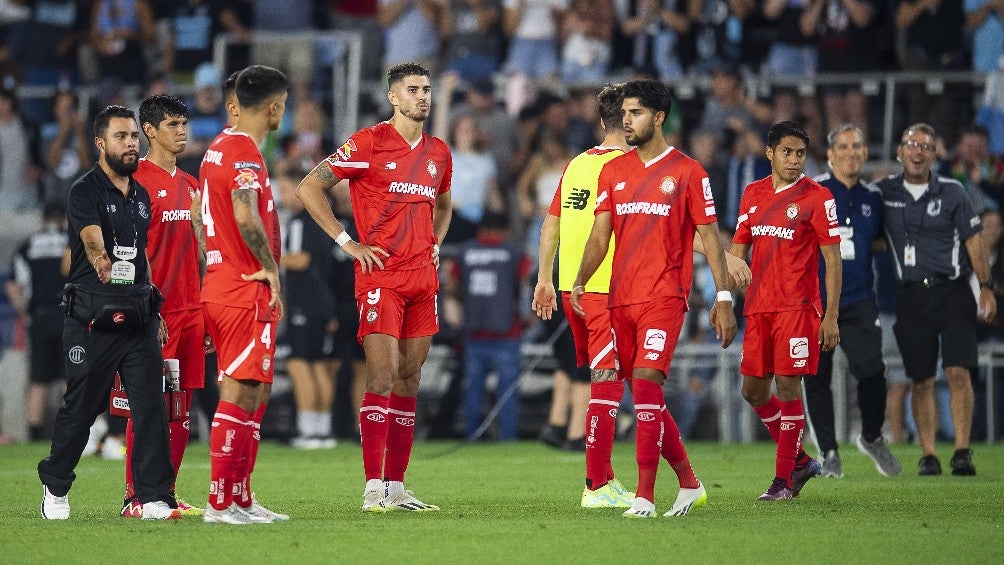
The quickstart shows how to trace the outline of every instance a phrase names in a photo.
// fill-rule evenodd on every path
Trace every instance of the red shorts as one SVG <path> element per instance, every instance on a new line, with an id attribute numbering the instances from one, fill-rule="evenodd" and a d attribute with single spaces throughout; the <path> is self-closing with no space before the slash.
<path id="1" fill-rule="evenodd" d="M 273 383 L 276 321 L 259 321 L 256 309 L 247 309 L 211 303 L 203 303 L 206 327 L 216 347 L 220 380 L 225 375 L 238 380 L 253 380 L 268 383 Z M 270 313 L 264 316 L 272 319 Z"/>
<path id="2" fill-rule="evenodd" d="M 609 309 L 620 375 L 631 379 L 634 368 L 650 368 L 658 370 L 666 376 L 681 331 L 687 307 L 683 298 L 668 298 L 668 299 L 624 306 Z"/>
<path id="3" fill-rule="evenodd" d="M 205 377 L 205 359 L 204 338 L 206 333 L 204 320 L 203 309 L 195 309 L 167 312 L 162 314 L 167 327 L 169 340 L 162 350 L 164 359 L 174 358 L 179 360 L 180 374 L 180 381 L 183 389 L 200 389 L 204 387 Z"/>
<path id="4" fill-rule="evenodd" d="M 600 293 L 587 293 L 581 296 L 580 303 L 585 313 L 585 317 L 578 316 L 572 308 L 569 292 L 562 292 L 562 299 L 565 315 L 572 333 L 575 346 L 576 362 L 577 366 L 582 366 L 588 362 L 590 369 L 615 369 L 614 349 L 608 306 L 608 295 Z"/>
<path id="5" fill-rule="evenodd" d="M 770 313 L 763 313 L 747 315 L 740 373 L 747 376 L 764 377 L 772 375 L 790 376 L 816 374 L 820 353 L 818 334 L 822 318 L 813 310 L 797 310 Z"/>
<path id="6" fill-rule="evenodd" d="M 367 335 L 374 333 L 389 335 L 399 339 L 405 339 L 435 335 L 439 331 L 437 296 L 439 281 L 436 269 L 431 265 L 427 268 L 404 271 L 382 271 L 378 269 L 372 273 L 356 275 L 356 298 L 360 321 L 357 337 L 360 342 Z"/>

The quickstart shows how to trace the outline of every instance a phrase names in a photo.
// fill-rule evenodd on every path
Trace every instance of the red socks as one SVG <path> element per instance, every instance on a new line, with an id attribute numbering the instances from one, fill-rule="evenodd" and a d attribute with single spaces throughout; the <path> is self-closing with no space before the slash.
<path id="1" fill-rule="evenodd" d="M 599 489 L 615 476 L 611 464 L 611 458 L 616 426 L 616 417 L 620 400 L 622 398 L 624 385 L 621 381 L 591 383 L 591 393 L 586 415 L 586 448 L 585 452 L 586 468 L 586 487 L 592 490 Z"/>
<path id="2" fill-rule="evenodd" d="M 388 439 L 388 409 L 389 399 L 378 394 L 365 392 L 361 404 L 359 422 L 364 471 L 366 480 L 376 479 L 383 480 L 383 468 Z"/>
<path id="3" fill-rule="evenodd" d="M 772 395 L 766 404 L 752 407 L 758 415 L 770 434 L 775 443 L 778 443 L 780 431 L 781 408 L 780 403 L 776 396 Z"/>
<path id="4" fill-rule="evenodd" d="M 193 393 L 189 390 L 183 390 L 183 404 L 182 408 L 184 417 L 179 420 L 169 422 L 170 439 L 169 443 L 170 455 L 176 479 L 177 477 L 190 436 L 190 423 L 189 412 Z M 126 487 L 124 499 L 132 498 L 135 494 L 134 485 L 132 479 L 132 454 L 134 443 L 133 419 L 129 418 L 126 425 L 126 447 L 125 470 Z"/>
<path id="5" fill-rule="evenodd" d="M 251 414 L 238 406 L 224 401 L 220 401 L 212 425 L 210 434 L 211 480 L 209 504 L 217 510 L 225 510 L 233 501 L 234 486 L 243 481 L 243 477 L 234 477 L 242 466 L 240 461 L 247 456 L 248 444 L 252 435 Z"/>
<path id="6" fill-rule="evenodd" d="M 667 408 L 663 404 L 662 411 L 662 417 L 665 430 L 663 436 L 662 448 L 661 453 L 677 474 L 678 480 L 681 488 L 696 489 L 700 485 L 692 468 L 677 425 Z"/>
<path id="7" fill-rule="evenodd" d="M 247 441 L 245 455 L 240 459 L 239 467 L 234 470 L 234 486 L 233 497 L 240 507 L 248 508 L 251 504 L 251 495 L 252 491 L 250 487 L 251 478 L 255 465 L 260 444 L 260 434 L 261 424 L 267 404 L 261 404 L 251 416 L 249 424 L 250 431 Z"/>
<path id="8" fill-rule="evenodd" d="M 632 388 L 636 419 L 636 459 L 639 471 L 639 479 L 635 496 L 654 502 L 654 489 L 664 432 L 664 423 L 661 413 L 664 401 L 662 387 L 654 382 L 642 379 L 635 379 Z"/>
<path id="9" fill-rule="evenodd" d="M 403 482 L 405 473 L 409 464 L 414 438 L 415 411 L 417 401 L 416 397 L 405 397 L 391 393 L 388 404 L 388 418 L 385 461 L 384 466 L 384 480 Z"/>
<path id="10" fill-rule="evenodd" d="M 790 478 L 798 456 L 801 452 L 801 440 L 804 428 L 804 412 L 801 398 L 780 403 L 781 411 L 778 445 L 776 459 L 776 476 L 788 479 L 790 487 Z"/>
<path id="11" fill-rule="evenodd" d="M 804 465 L 810 457 L 802 450 L 800 439 L 804 425 L 804 414 L 801 398 L 785 403 L 780 402 L 773 394 L 766 404 L 759 406 L 753 407 L 778 447 L 776 469 L 778 473 L 782 472 L 781 456 L 782 450 L 781 444 L 782 438 L 782 422 L 794 423 L 798 429 L 786 430 L 790 432 L 796 432 L 794 465 Z M 785 449 L 790 449 L 791 437 L 786 436 L 788 445 Z M 790 477 L 790 469 L 787 475 L 778 474 L 777 477 Z M 792 417 L 795 419 L 788 419 L 784 417 Z M 786 409 L 784 405 L 790 405 Z M 797 412 L 795 408 L 797 404 Z"/>

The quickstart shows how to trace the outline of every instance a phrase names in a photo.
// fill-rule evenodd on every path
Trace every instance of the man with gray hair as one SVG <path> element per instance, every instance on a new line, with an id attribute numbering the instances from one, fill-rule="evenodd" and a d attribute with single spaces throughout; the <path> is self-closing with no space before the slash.
<path id="1" fill-rule="evenodd" d="M 857 126 L 846 124 L 835 128 L 827 135 L 829 171 L 814 179 L 832 193 L 836 203 L 843 276 L 840 296 L 838 324 L 842 338 L 841 347 L 847 358 L 850 372 L 857 381 L 857 400 L 861 415 L 861 432 L 856 439 L 857 448 L 873 460 L 879 473 L 885 476 L 897 476 L 902 472 L 901 464 L 886 446 L 882 433 L 885 415 L 886 393 L 885 367 L 882 356 L 881 335 L 874 284 L 872 244 L 881 237 L 883 214 L 882 196 L 877 187 L 861 179 L 861 170 L 868 157 L 868 149 L 862 131 Z M 823 351 L 815 378 L 804 379 L 808 409 L 814 435 L 822 457 L 822 477 L 843 477 L 842 465 L 836 440 L 831 383 L 834 351 Z M 824 264 L 820 261 L 821 282 Z"/>

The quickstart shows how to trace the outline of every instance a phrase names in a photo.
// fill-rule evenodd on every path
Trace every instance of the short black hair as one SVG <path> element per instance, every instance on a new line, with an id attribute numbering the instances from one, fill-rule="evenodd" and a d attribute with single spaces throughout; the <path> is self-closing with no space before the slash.
<path id="1" fill-rule="evenodd" d="M 287 91 L 289 83 L 285 75 L 280 71 L 274 68 L 262 65 L 252 65 L 240 71 L 235 84 L 235 90 L 239 104 L 244 108 L 257 108 L 263 105 L 271 98 Z"/>
<path id="2" fill-rule="evenodd" d="M 606 130 L 623 130 L 623 83 L 619 84 L 609 84 L 604 87 L 597 96 L 599 115 Z"/>
<path id="3" fill-rule="evenodd" d="M 188 111 L 187 107 L 181 99 L 173 95 L 167 94 L 157 94 L 144 99 L 141 103 L 139 109 L 139 124 L 141 128 L 148 123 L 157 128 L 163 120 L 170 116 L 188 118 Z"/>
<path id="4" fill-rule="evenodd" d="M 94 137 L 103 138 L 107 131 L 111 118 L 126 118 L 136 120 L 135 114 L 131 109 L 118 105 L 111 105 L 100 111 L 95 117 L 93 123 Z"/>
<path id="5" fill-rule="evenodd" d="M 656 112 L 662 111 L 668 115 L 672 106 L 672 95 L 669 87 L 664 83 L 656 80 L 648 79 L 629 81 L 623 85 L 623 96 L 625 99 L 630 98 L 637 98 L 641 105 Z"/>
<path id="6" fill-rule="evenodd" d="M 803 127 L 798 123 L 793 121 L 786 120 L 774 124 L 769 130 L 767 137 L 768 146 L 772 148 L 776 148 L 783 137 L 796 137 L 802 140 L 808 147 L 809 141 L 809 137 Z"/>
<path id="7" fill-rule="evenodd" d="M 401 81 L 406 77 L 411 76 L 419 76 L 430 77 L 430 72 L 427 68 L 420 64 L 415 62 L 406 62 L 394 66 L 389 69 L 387 74 L 388 88 L 392 88 L 397 83 Z"/>
<path id="8" fill-rule="evenodd" d="M 225 100 L 230 94 L 235 92 L 236 88 L 237 79 L 241 71 L 235 71 L 231 73 L 223 83 L 221 89 L 222 98 Z"/>

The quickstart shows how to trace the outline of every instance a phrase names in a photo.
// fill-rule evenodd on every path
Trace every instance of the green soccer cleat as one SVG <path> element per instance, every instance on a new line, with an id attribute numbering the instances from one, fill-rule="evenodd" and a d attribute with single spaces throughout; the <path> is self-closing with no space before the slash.
<path id="1" fill-rule="evenodd" d="M 614 479 L 598 489 L 592 490 L 584 488 L 581 500 L 581 508 L 627 508 L 631 507 L 634 497 L 634 493 L 626 490 L 619 482 Z"/>

